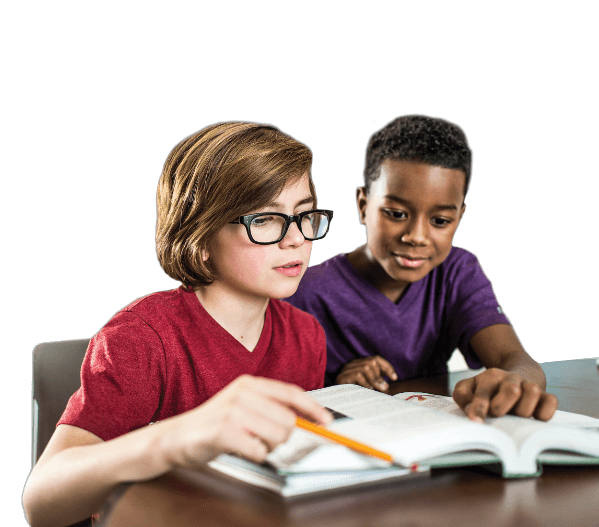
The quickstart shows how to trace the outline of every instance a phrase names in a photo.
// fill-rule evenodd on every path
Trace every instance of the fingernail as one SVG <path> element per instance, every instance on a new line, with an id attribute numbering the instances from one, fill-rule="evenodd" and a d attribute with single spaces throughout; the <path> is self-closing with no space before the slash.
<path id="1" fill-rule="evenodd" d="M 320 419 L 323 424 L 328 424 L 333 421 L 333 417 L 331 413 L 327 410 L 324 410 L 321 415 L 321 419 Z"/>
<path id="2" fill-rule="evenodd" d="M 467 415 L 470 420 L 481 423 L 484 423 L 484 418 L 485 417 L 481 416 L 480 411 L 476 411 L 475 415 L 470 415 L 471 403 L 468 403 L 464 408 L 463 410 Z"/>

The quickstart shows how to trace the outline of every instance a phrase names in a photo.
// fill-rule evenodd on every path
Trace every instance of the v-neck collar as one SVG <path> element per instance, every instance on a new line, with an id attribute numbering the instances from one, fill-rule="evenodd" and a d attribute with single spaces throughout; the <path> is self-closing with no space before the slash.
<path id="1" fill-rule="evenodd" d="M 423 286 L 424 278 L 416 282 L 407 284 L 406 288 L 397 303 L 389 299 L 385 294 L 380 291 L 357 271 L 351 263 L 347 254 L 339 254 L 339 263 L 345 270 L 353 276 L 353 282 L 361 289 L 368 294 L 395 311 L 400 315 L 407 311 L 417 297 L 420 290 Z"/>
<path id="2" fill-rule="evenodd" d="M 272 335 L 272 324 L 271 301 L 270 299 L 265 313 L 265 318 L 264 323 L 260 337 L 253 351 L 250 351 L 236 339 L 223 327 L 214 319 L 201 303 L 194 291 L 181 290 L 185 293 L 190 293 L 189 302 L 191 306 L 202 319 L 206 320 L 212 328 L 213 333 L 223 344 L 238 361 L 243 361 L 246 365 L 248 373 L 252 373 L 258 366 L 264 357 L 269 347 Z"/>

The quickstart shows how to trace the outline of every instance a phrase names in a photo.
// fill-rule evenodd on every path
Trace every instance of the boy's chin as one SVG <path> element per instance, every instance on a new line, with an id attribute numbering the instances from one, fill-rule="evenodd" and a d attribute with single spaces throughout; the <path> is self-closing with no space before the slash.
<path id="1" fill-rule="evenodd" d="M 292 289 L 287 289 L 275 295 L 271 295 L 271 298 L 281 299 L 285 299 L 290 297 L 294 295 L 297 290 L 297 287 Z"/>
<path id="2" fill-rule="evenodd" d="M 432 270 L 427 267 L 415 270 L 409 269 L 397 269 L 391 273 L 387 273 L 394 281 L 408 284 L 416 282 L 420 280 L 426 276 Z"/>
<path id="3" fill-rule="evenodd" d="M 283 299 L 287 298 L 293 295 L 297 291 L 299 284 L 299 280 L 294 284 L 286 284 L 283 286 L 276 287 L 272 287 L 271 290 L 270 298 Z"/>

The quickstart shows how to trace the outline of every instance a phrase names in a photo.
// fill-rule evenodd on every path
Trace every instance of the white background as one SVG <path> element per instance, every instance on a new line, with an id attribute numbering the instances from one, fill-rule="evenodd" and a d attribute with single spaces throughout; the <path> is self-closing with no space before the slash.
<path id="1" fill-rule="evenodd" d="M 9 488 L 2 491 L 2 524 L 24 525 L 19 496 L 30 464 L 31 350 L 37 342 L 90 337 L 120 308 L 139 296 L 178 285 L 163 274 L 154 253 L 155 191 L 161 167 L 170 149 L 185 136 L 215 121 L 247 120 L 271 123 L 309 145 L 314 153 L 313 173 L 320 205 L 336 212 L 328 239 L 314 244 L 312 264 L 355 247 L 366 239 L 354 206 L 355 187 L 360 185 L 365 146 L 370 134 L 400 114 L 421 113 L 453 120 L 465 129 L 474 153 L 473 177 L 465 215 L 454 242 L 476 253 L 527 350 L 540 362 L 599 355 L 597 340 L 597 148 L 598 132 L 597 31 L 591 2 L 569 2 L 567 10 L 555 2 L 364 2 L 361 8 L 347 2 L 102 2 L 25 2 L 7 2 L 0 15 L 2 60 L 1 111 L 2 228 L 3 454 L 10 465 Z"/>

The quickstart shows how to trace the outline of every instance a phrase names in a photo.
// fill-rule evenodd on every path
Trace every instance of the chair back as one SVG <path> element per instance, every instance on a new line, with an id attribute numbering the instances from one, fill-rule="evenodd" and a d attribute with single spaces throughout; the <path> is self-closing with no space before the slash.
<path id="1" fill-rule="evenodd" d="M 32 410 L 33 414 L 32 439 L 32 466 L 36 463 L 48 443 L 63 412 L 71 395 L 80 387 L 80 369 L 89 343 L 89 339 L 41 343 L 36 346 L 33 351 L 33 383 Z"/>

